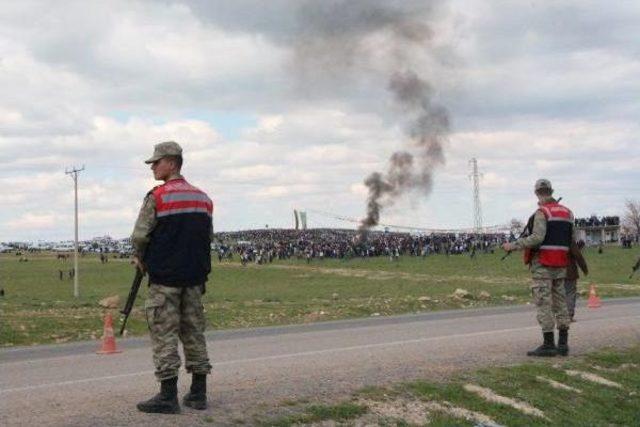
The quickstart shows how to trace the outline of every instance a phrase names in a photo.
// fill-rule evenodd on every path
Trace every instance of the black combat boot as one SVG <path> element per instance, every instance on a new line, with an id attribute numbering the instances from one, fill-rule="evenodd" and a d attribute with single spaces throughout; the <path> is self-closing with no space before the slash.
<path id="1" fill-rule="evenodd" d="M 206 385 L 206 374 L 192 374 L 192 382 L 189 393 L 183 397 L 183 405 L 199 410 L 203 410 L 207 408 Z"/>
<path id="2" fill-rule="evenodd" d="M 140 411 L 148 413 L 153 413 L 176 414 L 180 413 L 180 408 L 177 396 L 177 377 L 161 381 L 161 392 L 149 400 L 138 403 L 137 407 Z"/>
<path id="3" fill-rule="evenodd" d="M 557 353 L 562 356 L 567 356 L 569 352 L 568 341 L 568 329 L 559 329 L 559 337 L 557 349 Z"/>
<path id="4" fill-rule="evenodd" d="M 527 352 L 527 356 L 542 357 L 553 357 L 557 355 L 557 351 L 554 340 L 554 332 L 544 332 L 543 334 L 544 340 L 543 344 L 534 350 Z"/>

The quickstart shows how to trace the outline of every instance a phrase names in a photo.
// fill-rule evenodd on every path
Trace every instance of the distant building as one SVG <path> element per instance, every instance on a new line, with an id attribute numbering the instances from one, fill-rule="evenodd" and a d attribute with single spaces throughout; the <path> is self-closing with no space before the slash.
<path id="1" fill-rule="evenodd" d="M 580 218 L 575 220 L 577 238 L 584 241 L 588 244 L 593 245 L 604 243 L 618 242 L 620 238 L 620 224 L 619 217 L 615 216 L 608 216 L 599 218 L 594 215 L 589 218 Z"/>

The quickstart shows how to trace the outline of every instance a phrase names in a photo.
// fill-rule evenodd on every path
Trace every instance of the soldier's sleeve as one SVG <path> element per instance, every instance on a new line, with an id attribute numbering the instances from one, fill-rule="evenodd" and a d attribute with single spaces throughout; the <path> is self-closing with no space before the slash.
<path id="1" fill-rule="evenodd" d="M 537 211 L 534 216 L 534 219 L 532 231 L 528 236 L 518 239 L 514 243 L 518 249 L 531 248 L 536 248 L 540 246 L 544 240 L 546 233 L 546 229 L 547 223 L 546 219 L 544 215 L 541 211 Z"/>
<path id="2" fill-rule="evenodd" d="M 156 204 L 153 195 L 149 193 L 145 198 L 141 207 L 131 238 L 131 242 L 136 256 L 141 257 L 149 242 L 151 233 L 156 224 Z"/>

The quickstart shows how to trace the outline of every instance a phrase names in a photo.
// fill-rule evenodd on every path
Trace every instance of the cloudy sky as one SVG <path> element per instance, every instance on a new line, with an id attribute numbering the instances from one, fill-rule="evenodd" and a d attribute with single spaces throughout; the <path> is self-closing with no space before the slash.
<path id="1" fill-rule="evenodd" d="M 604 3 L 586 0 L 497 2 L 488 0 L 412 1 L 345 0 L 125 1 L 23 1 L 0 4 L 0 185 L 4 207 L 0 212 L 0 241 L 73 238 L 73 182 L 64 169 L 84 165 L 79 181 L 81 239 L 107 234 L 125 238 L 130 232 L 144 194 L 156 184 L 144 160 L 157 142 L 176 139 L 185 149 L 184 175 L 194 184 L 207 191 L 215 202 L 215 227 L 217 231 L 270 227 L 292 227 L 292 209 L 308 210 L 310 227 L 356 225 L 330 217 L 363 218 L 368 191 L 362 181 L 373 171 L 386 171 L 388 158 L 396 150 L 416 151 L 410 134 L 412 112 L 390 95 L 388 80 L 394 73 L 412 71 L 431 86 L 430 102 L 449 111 L 450 132 L 442 139 L 445 162 L 433 164 L 433 191 L 408 191 L 383 210 L 381 223 L 430 228 L 470 227 L 474 224 L 469 159 L 477 158 L 481 174 L 481 196 L 484 225 L 504 224 L 514 217 L 524 219 L 536 207 L 531 187 L 537 177 L 547 177 L 577 216 L 621 214 L 625 198 L 640 199 L 640 43 L 640 3 L 627 1 Z"/>

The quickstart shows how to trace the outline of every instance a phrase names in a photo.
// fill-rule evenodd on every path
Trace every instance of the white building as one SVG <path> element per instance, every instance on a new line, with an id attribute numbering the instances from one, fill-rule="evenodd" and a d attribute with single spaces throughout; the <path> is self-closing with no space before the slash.
<path id="1" fill-rule="evenodd" d="M 596 245 L 602 243 L 619 242 L 620 234 L 620 225 L 594 225 L 592 226 L 577 226 L 576 229 L 577 239 L 582 240 L 588 245 Z"/>

